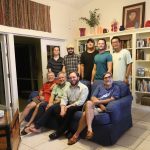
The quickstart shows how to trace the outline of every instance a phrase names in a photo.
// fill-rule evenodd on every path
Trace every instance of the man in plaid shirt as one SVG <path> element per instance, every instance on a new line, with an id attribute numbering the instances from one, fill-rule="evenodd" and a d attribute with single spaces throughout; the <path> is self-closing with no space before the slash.
<path id="1" fill-rule="evenodd" d="M 80 75 L 80 56 L 74 53 L 74 46 L 71 44 L 70 43 L 67 47 L 67 49 L 68 55 L 64 56 L 63 67 L 63 72 L 66 72 L 67 73 L 67 77 L 68 77 L 70 72 L 78 72 Z"/>

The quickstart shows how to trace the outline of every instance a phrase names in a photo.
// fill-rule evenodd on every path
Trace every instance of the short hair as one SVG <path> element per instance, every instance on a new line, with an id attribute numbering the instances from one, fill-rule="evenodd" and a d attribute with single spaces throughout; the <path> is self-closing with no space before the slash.
<path id="1" fill-rule="evenodd" d="M 60 52 L 60 47 L 58 46 L 54 46 L 53 48 L 53 52 L 55 48 L 58 48 Z"/>
<path id="2" fill-rule="evenodd" d="M 71 71 L 69 74 L 69 77 L 71 73 L 75 73 L 77 77 L 80 77 L 80 74 L 79 73 L 75 71 Z"/>
<path id="3" fill-rule="evenodd" d="M 100 40 L 104 41 L 105 45 L 108 45 L 106 43 L 106 39 L 102 38 L 100 38 L 99 40 L 98 38 L 98 43 Z"/>
<path id="4" fill-rule="evenodd" d="M 47 73 L 47 77 L 49 74 L 53 74 L 55 76 L 54 72 L 51 71 Z"/>
<path id="5" fill-rule="evenodd" d="M 104 79 L 105 75 L 109 74 L 112 78 L 112 73 L 111 72 L 107 72 L 105 73 L 104 73 L 102 78 Z"/>
<path id="6" fill-rule="evenodd" d="M 57 76 L 58 78 L 60 74 L 63 74 L 66 78 L 66 73 L 62 71 L 58 73 Z"/>
<path id="7" fill-rule="evenodd" d="M 111 44 L 113 39 L 117 39 L 119 42 L 120 44 L 121 40 L 118 36 L 114 36 L 111 40 Z"/>
<path id="8" fill-rule="evenodd" d="M 87 40 L 87 44 L 88 43 L 90 42 L 95 44 L 95 43 L 94 39 L 90 38 Z"/>

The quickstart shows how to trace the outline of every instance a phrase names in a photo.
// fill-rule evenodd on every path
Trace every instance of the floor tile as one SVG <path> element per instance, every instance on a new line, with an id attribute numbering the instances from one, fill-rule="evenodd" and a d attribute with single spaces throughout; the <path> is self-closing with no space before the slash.
<path id="1" fill-rule="evenodd" d="M 72 145 L 67 148 L 63 150 L 84 150 L 76 146 Z"/>
<path id="2" fill-rule="evenodd" d="M 43 144 L 39 144 L 39 145 L 33 148 L 36 150 L 43 150 L 41 149 L 46 150 L 51 150 L 49 149 L 54 150 L 63 150 L 67 148 L 68 147 L 70 147 L 68 145 L 62 142 L 58 139 L 56 140 L 50 141 L 49 139 L 48 141 L 41 143 Z"/>
<path id="3" fill-rule="evenodd" d="M 95 149 L 98 150 L 132 150 L 128 148 L 126 148 L 118 145 L 114 145 L 112 146 L 106 146 L 99 149 Z"/>
<path id="4" fill-rule="evenodd" d="M 150 124 L 150 113 L 146 114 L 141 120 L 147 122 L 149 122 Z"/>
<path id="5" fill-rule="evenodd" d="M 143 138 L 143 139 L 147 137 L 149 134 L 149 132 L 145 129 L 140 128 L 136 127 L 133 127 L 129 129 L 125 134 L 125 135 L 129 135 L 139 138 Z"/>
<path id="6" fill-rule="evenodd" d="M 143 129 L 150 130 L 150 123 L 148 122 L 141 121 L 137 121 L 134 125 L 134 127 L 138 127 Z"/>
<path id="7" fill-rule="evenodd" d="M 135 149 L 143 140 L 143 139 L 131 136 L 127 135 L 123 135 L 117 142 L 116 144 L 130 149 Z"/>
<path id="8" fill-rule="evenodd" d="M 18 150 L 33 150 L 31 148 L 26 145 L 25 145 L 22 143 L 20 143 Z"/>
<path id="9" fill-rule="evenodd" d="M 150 132 L 149 135 L 145 140 L 150 142 Z"/>
<path id="10" fill-rule="evenodd" d="M 134 150 L 150 150 L 150 142 L 148 141 L 144 141 Z"/>
<path id="11" fill-rule="evenodd" d="M 99 149 L 103 147 L 102 146 L 91 141 L 89 141 L 85 139 L 81 139 L 74 145 L 84 150 L 97 150 L 99 147 Z"/>
<path id="12" fill-rule="evenodd" d="M 29 135 L 28 135 L 21 137 L 22 141 L 23 144 L 28 145 L 28 146 L 33 148 L 38 145 L 48 140 L 48 137 L 45 136 L 40 134 L 36 134 L 36 135 L 31 134 Z"/>

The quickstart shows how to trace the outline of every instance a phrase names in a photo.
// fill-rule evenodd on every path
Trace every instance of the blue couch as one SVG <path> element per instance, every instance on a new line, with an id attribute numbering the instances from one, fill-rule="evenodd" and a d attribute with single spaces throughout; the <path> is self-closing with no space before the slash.
<path id="1" fill-rule="evenodd" d="M 92 141 L 102 145 L 111 145 L 115 143 L 123 133 L 131 127 L 132 127 L 132 120 L 131 111 L 132 99 L 133 99 L 128 86 L 124 83 L 120 81 L 117 81 L 113 83 L 116 84 L 120 87 L 121 94 L 121 98 L 117 100 L 115 100 L 109 103 L 106 108 L 107 108 L 107 111 L 105 112 L 100 113 L 100 114 L 95 116 L 92 125 L 94 133 L 94 138 L 93 136 Z M 71 122 L 71 129 L 74 133 L 76 131 L 78 124 L 79 121 L 81 117 L 82 112 L 80 111 L 79 111 L 75 113 L 74 117 Z M 101 81 L 97 81 L 92 87 L 92 90 L 93 92 L 97 85 L 102 83 Z M 86 132 L 86 128 L 81 134 L 81 138 L 82 136 L 84 138 L 87 131 Z"/>
<path id="2" fill-rule="evenodd" d="M 99 144 L 104 145 L 111 145 L 115 143 L 123 133 L 131 127 L 132 127 L 132 120 L 131 111 L 132 99 L 133 99 L 128 86 L 124 83 L 120 81 L 117 81 L 113 83 L 116 84 L 120 87 L 121 94 L 121 98 L 117 100 L 115 100 L 109 103 L 106 108 L 107 108 L 107 111 L 101 113 L 94 118 L 92 126 L 93 126 L 94 136 L 92 140 L 93 141 Z M 79 112 L 76 112 L 73 118 L 70 123 L 70 130 L 74 133 L 76 130 L 78 126 L 79 121 L 81 117 L 82 112 L 81 111 L 77 111 Z M 57 129 L 59 126 L 55 118 L 53 116 L 49 118 L 50 120 L 48 125 L 46 126 L 52 129 Z M 92 93 L 97 86 L 97 85 L 102 84 L 102 81 L 96 81 L 92 86 Z M 86 134 L 86 129 L 81 133 L 81 137 L 84 138 Z M 26 119 L 28 121 L 31 116 L 31 114 L 30 113 Z"/>

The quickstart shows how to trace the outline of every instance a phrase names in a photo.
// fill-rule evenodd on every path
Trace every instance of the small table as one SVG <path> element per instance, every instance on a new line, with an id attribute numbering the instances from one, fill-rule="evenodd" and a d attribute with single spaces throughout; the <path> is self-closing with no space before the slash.
<path id="1" fill-rule="evenodd" d="M 20 133 L 19 118 L 19 114 L 18 109 L 15 113 L 15 116 L 14 114 L 12 121 L 10 118 L 10 110 L 8 109 L 3 109 L 4 111 L 4 117 L 1 117 L 0 120 L 0 149 L 5 150 L 17 150 L 20 142 Z"/>

